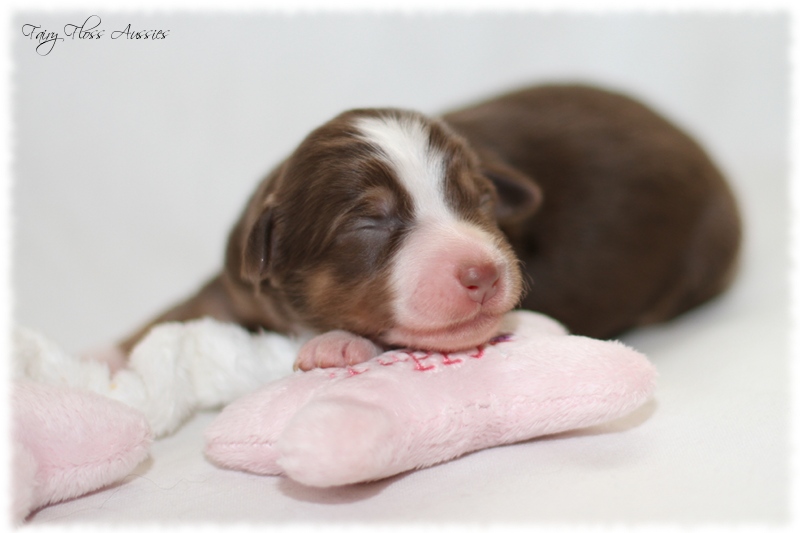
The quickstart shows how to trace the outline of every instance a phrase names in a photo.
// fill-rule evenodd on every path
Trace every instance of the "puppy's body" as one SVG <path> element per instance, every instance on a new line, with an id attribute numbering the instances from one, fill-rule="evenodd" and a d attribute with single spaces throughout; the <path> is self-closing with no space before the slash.
<path id="1" fill-rule="evenodd" d="M 729 284 L 739 246 L 740 224 L 735 202 L 721 175 L 694 141 L 648 109 L 621 95 L 581 86 L 544 86 L 515 93 L 433 119 L 414 112 L 390 109 L 347 111 L 311 133 L 300 146 L 259 185 L 229 236 L 224 270 L 195 296 L 161 316 L 122 345 L 127 351 L 153 323 L 210 316 L 248 326 L 290 333 L 309 329 L 323 334 L 305 346 L 297 362 L 302 368 L 349 364 L 371 357 L 383 346 L 396 345 L 448 351 L 479 344 L 493 334 L 501 316 L 520 302 L 523 282 L 530 285 L 521 306 L 553 316 L 577 334 L 606 338 L 635 326 L 668 319 L 715 296 Z"/>

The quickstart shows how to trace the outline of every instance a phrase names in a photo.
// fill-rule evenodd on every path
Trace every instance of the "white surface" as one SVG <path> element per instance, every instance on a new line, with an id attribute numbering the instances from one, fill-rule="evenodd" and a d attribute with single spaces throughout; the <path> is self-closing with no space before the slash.
<path id="1" fill-rule="evenodd" d="M 661 375 L 657 399 L 630 418 L 599 428 L 480 452 L 443 465 L 369 485 L 324 491 L 303 488 L 288 481 L 219 470 L 202 458 L 202 431 L 214 414 L 199 415 L 174 436 L 154 444 L 152 459 L 121 485 L 39 511 L 32 523 L 205 521 L 282 523 L 408 522 L 620 523 L 779 523 L 788 518 L 788 358 L 787 209 L 788 17 L 777 15 L 537 15 L 417 16 L 119 15 L 101 15 L 106 34 L 100 41 L 60 41 L 50 55 L 41 58 L 21 35 L 21 24 L 34 23 L 58 31 L 92 13 L 21 13 L 13 19 L 14 85 L 14 318 L 20 323 L 40 330 L 72 351 L 112 340 L 194 288 L 219 266 L 226 233 L 258 180 L 312 128 L 346 108 L 390 104 L 435 113 L 524 83 L 565 79 L 591 81 L 637 94 L 695 134 L 709 149 L 739 193 L 746 222 L 746 245 L 739 282 L 725 297 L 670 324 L 636 332 L 624 340 L 651 356 Z M 110 40 L 109 34 L 127 26 L 170 29 L 168 39 L 159 42 Z"/>

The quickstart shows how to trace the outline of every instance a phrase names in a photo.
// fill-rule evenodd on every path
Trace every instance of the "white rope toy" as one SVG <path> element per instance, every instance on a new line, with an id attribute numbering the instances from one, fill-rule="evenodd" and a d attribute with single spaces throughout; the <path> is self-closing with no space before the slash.
<path id="1" fill-rule="evenodd" d="M 290 374 L 295 357 L 304 339 L 295 339 L 271 332 L 251 334 L 239 326 L 206 318 L 185 323 L 169 323 L 156 326 L 132 351 L 128 366 L 113 374 L 105 362 L 80 359 L 67 354 L 54 343 L 36 332 L 20 327 L 15 328 L 13 339 L 14 366 L 13 375 L 15 379 L 25 378 L 41 383 L 91 391 L 122 402 L 143 412 L 157 438 L 175 431 L 194 411 L 219 407 L 255 390 L 266 383 Z"/>

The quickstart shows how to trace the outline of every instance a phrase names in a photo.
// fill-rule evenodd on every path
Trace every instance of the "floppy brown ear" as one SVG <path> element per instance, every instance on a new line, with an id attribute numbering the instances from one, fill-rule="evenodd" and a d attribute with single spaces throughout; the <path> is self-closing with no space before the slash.
<path id="1" fill-rule="evenodd" d="M 511 223 L 521 220 L 530 216 L 538 210 L 542 202 L 543 196 L 541 189 L 532 178 L 520 172 L 506 164 L 495 160 L 496 161 L 484 161 L 482 165 L 483 174 L 494 184 L 498 197 L 498 201 L 495 210 L 495 216 L 500 224 Z"/>
<path id="2" fill-rule="evenodd" d="M 257 286 L 263 281 L 269 277 L 270 267 L 273 259 L 274 241 L 273 230 L 274 210 L 271 202 L 267 202 L 258 216 L 245 230 L 246 234 L 243 238 L 241 264 L 241 277 Z"/>

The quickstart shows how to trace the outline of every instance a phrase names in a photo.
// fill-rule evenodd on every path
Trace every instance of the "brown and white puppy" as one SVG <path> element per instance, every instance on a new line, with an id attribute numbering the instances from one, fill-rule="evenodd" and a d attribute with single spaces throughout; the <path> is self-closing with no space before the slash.
<path id="1" fill-rule="evenodd" d="M 155 323 L 208 316 L 290 334 L 309 330 L 320 333 L 300 350 L 297 367 L 338 366 L 364 361 L 389 345 L 450 352 L 480 344 L 495 333 L 502 315 L 519 304 L 559 319 L 575 334 L 606 338 L 638 325 L 666 320 L 719 294 L 731 281 L 741 234 L 737 208 L 729 187 L 701 148 L 690 138 L 649 109 L 625 96 L 584 86 L 543 86 L 526 89 L 437 118 L 399 109 L 364 109 L 345 112 L 312 132 L 258 187 L 229 236 L 224 269 L 193 297 L 164 314 L 121 344 L 126 351 Z M 523 284 L 533 285 L 523 299 Z"/>

